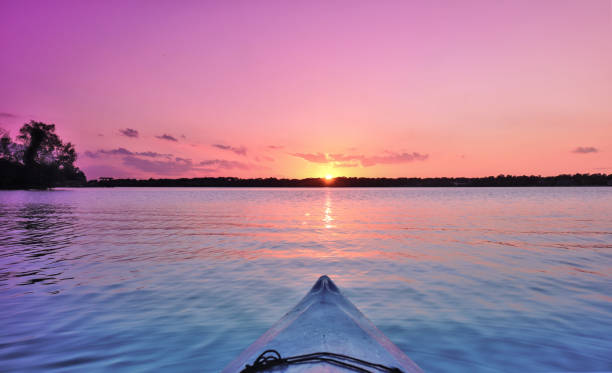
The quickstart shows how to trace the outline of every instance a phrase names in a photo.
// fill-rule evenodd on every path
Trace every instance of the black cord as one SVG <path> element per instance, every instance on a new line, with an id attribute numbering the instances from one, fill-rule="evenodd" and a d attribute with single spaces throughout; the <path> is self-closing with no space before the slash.
<path id="1" fill-rule="evenodd" d="M 261 353 L 252 365 L 247 364 L 241 373 L 250 373 L 261 372 L 276 367 L 284 365 L 318 363 L 326 363 L 339 366 L 351 370 L 362 373 L 374 373 L 363 366 L 373 368 L 377 371 L 391 373 L 403 373 L 400 369 L 393 367 L 389 367 L 379 364 L 369 362 L 360 359 L 345 355 L 327 352 L 319 352 L 308 354 L 282 358 L 279 352 L 275 350 L 267 350 Z"/>

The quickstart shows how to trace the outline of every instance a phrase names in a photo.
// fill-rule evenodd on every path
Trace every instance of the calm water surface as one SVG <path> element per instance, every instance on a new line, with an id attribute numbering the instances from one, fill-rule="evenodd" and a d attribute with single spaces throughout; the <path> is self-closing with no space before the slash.
<path id="1" fill-rule="evenodd" d="M 300 300 L 321 273 L 330 275 L 349 297 L 383 332 L 425 370 L 432 372 L 493 372 L 612 371 L 612 188 L 382 189 L 81 189 L 46 191 L 0 191 L 0 371 L 188 371 L 217 372 Z"/>

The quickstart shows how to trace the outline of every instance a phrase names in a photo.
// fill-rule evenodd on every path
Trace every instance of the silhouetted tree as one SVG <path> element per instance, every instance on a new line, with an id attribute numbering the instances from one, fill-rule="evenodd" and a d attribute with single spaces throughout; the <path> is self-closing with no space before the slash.
<path id="1" fill-rule="evenodd" d="M 54 124 L 46 124 L 42 122 L 30 121 L 22 126 L 17 138 L 21 143 L 13 143 L 7 132 L 3 131 L 0 140 L 0 188 L 47 188 L 64 185 L 81 185 L 85 183 L 85 175 L 74 165 L 77 155 L 74 146 L 70 143 L 64 144 L 56 133 Z"/>
<path id="2" fill-rule="evenodd" d="M 14 146 L 7 131 L 0 129 L 0 160 L 13 161 L 17 161 L 14 158 L 14 152 L 15 154 Z"/>

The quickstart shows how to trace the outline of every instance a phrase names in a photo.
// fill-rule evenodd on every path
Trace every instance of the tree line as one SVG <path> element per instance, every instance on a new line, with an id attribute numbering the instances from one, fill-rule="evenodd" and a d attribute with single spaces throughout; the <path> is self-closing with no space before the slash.
<path id="1" fill-rule="evenodd" d="M 255 178 L 245 179 L 233 177 L 214 177 L 167 179 L 122 179 L 104 178 L 89 181 L 86 186 L 91 187 L 520 187 L 573 186 L 612 186 L 612 174 L 568 174 L 555 176 L 521 176 L 503 175 L 473 178 L 467 178 L 463 177 L 453 178 L 442 177 L 438 178 L 376 178 L 354 177 L 339 177 L 329 180 L 322 178 L 288 179 L 266 178 Z"/>
<path id="2" fill-rule="evenodd" d="M 61 186 L 80 186 L 86 184 L 86 178 L 84 174 L 75 164 L 77 154 L 73 144 L 63 142 L 55 132 L 55 125 L 34 121 L 30 121 L 22 126 L 15 141 L 12 140 L 8 132 L 0 129 L 0 189 L 43 189 Z"/>

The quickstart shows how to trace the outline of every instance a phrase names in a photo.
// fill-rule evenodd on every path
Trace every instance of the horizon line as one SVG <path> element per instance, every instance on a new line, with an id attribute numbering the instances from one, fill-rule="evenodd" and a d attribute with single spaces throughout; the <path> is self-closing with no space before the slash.
<path id="1" fill-rule="evenodd" d="M 314 177 L 316 176 L 301 178 L 268 176 L 256 177 L 219 176 L 175 177 L 177 178 L 165 177 L 151 177 L 147 178 L 125 177 L 100 177 L 91 179 L 87 179 L 87 182 L 101 180 L 101 179 L 110 180 L 135 180 L 139 181 L 160 180 L 183 180 L 206 179 L 225 179 L 248 180 L 325 180 L 330 181 L 340 179 L 370 179 L 374 180 L 379 179 L 395 180 L 406 179 L 416 179 L 420 180 L 435 179 L 476 179 L 497 178 L 518 177 L 541 178 L 546 178 L 584 176 L 599 176 L 612 177 L 612 173 L 599 172 L 593 173 L 583 173 L 577 172 L 575 173 L 562 173 L 554 175 L 516 174 L 505 174 L 501 173 L 496 175 L 474 176 L 433 176 L 429 177 L 403 176 L 394 177 L 386 176 L 369 177 L 365 176 L 332 176 L 331 178 L 326 176 Z"/>

